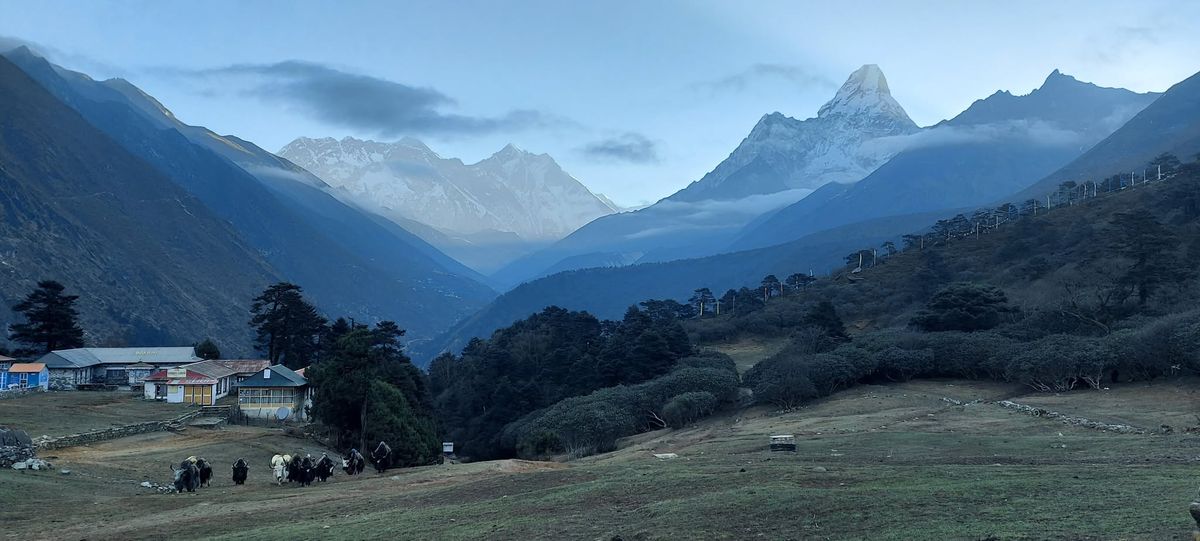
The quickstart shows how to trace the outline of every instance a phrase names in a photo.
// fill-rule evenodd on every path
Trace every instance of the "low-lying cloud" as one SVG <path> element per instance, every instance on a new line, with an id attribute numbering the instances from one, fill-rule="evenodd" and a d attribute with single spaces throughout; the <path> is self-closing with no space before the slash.
<path id="1" fill-rule="evenodd" d="M 456 105 L 455 100 L 434 88 L 414 86 L 372 76 L 347 72 L 317 63 L 292 60 L 268 64 L 243 64 L 186 72 L 189 76 L 229 80 L 245 94 L 267 101 L 283 102 L 324 123 L 389 137 L 407 134 L 442 135 L 466 135 L 513 131 L 564 124 L 564 120 L 536 110 L 517 109 L 498 116 L 475 116 L 450 113 L 445 110 Z"/>
<path id="2" fill-rule="evenodd" d="M 715 94 L 743 91 L 755 84 L 769 80 L 784 81 L 802 89 L 830 89 L 838 87 L 835 82 L 822 75 L 814 73 L 804 67 L 795 65 L 772 63 L 756 63 L 742 71 L 712 80 L 699 82 L 691 85 L 692 89 Z"/>
<path id="3" fill-rule="evenodd" d="M 720 230 L 739 227 L 755 217 L 797 202 L 813 192 L 809 189 L 793 189 L 769 194 L 757 194 L 734 200 L 679 201 L 667 199 L 641 211 L 653 216 L 655 223 L 660 225 L 627 235 L 629 240 L 685 231 Z"/>
<path id="4" fill-rule="evenodd" d="M 639 164 L 659 162 L 658 146 L 655 142 L 638 133 L 629 132 L 621 135 L 594 141 L 583 146 L 578 150 L 584 155 L 592 159 L 606 161 L 620 161 Z"/>
<path id="5" fill-rule="evenodd" d="M 965 126 L 941 125 L 912 134 L 877 138 L 863 144 L 871 149 L 883 153 L 893 154 L 908 150 L 970 144 L 1009 142 L 1019 142 L 1040 146 L 1077 146 L 1084 143 L 1085 137 L 1080 133 L 1040 120 L 1015 120 L 1003 122 Z"/>

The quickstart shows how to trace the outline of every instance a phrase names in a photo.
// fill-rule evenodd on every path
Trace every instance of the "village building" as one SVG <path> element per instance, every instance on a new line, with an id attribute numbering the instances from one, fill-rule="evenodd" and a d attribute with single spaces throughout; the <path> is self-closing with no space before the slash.
<path id="1" fill-rule="evenodd" d="M 173 368 L 198 361 L 191 346 L 181 347 L 104 348 L 79 348 L 53 351 L 41 357 L 38 362 L 46 365 L 49 370 L 49 387 L 55 389 L 73 389 L 96 384 L 128 385 L 139 386 L 149 373 L 166 368 Z M 152 370 L 146 369 L 147 364 Z"/>
<path id="2" fill-rule="evenodd" d="M 42 363 L 13 363 L 8 366 L 6 371 L 0 372 L 0 390 L 32 389 L 37 388 L 48 391 L 49 375 L 47 367 Z"/>
<path id="3" fill-rule="evenodd" d="M 232 360 L 220 360 L 219 362 L 235 371 L 235 376 L 234 387 L 235 391 L 242 381 L 258 373 L 271 365 L 269 360 L 239 359 Z"/>
<path id="4" fill-rule="evenodd" d="M 238 391 L 238 405 L 243 414 L 251 418 L 303 421 L 308 419 L 307 411 L 311 404 L 311 388 L 306 378 L 282 365 L 270 366 L 241 382 Z"/>
<path id="5" fill-rule="evenodd" d="M 2 355 L 0 355 L 0 372 L 7 371 L 8 367 L 12 364 L 16 362 L 16 359 Z"/>
<path id="6" fill-rule="evenodd" d="M 217 360 L 207 360 L 158 371 L 145 378 L 143 385 L 143 396 L 148 399 L 164 400 L 169 403 L 180 403 L 200 405 L 213 405 L 221 398 L 227 396 L 236 383 L 236 371 Z"/>

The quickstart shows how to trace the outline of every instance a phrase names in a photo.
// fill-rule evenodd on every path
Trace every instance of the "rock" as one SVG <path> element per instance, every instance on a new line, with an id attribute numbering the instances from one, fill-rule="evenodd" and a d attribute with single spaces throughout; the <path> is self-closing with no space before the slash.
<path id="1" fill-rule="evenodd" d="M 817 466 L 812 468 L 812 471 L 815 472 L 819 473 L 823 473 L 828 471 L 827 468 L 821 466 Z"/>
<path id="2" fill-rule="evenodd" d="M 61 475 L 69 475 L 72 473 L 71 470 L 67 469 L 63 469 L 59 471 Z"/>
<path id="3" fill-rule="evenodd" d="M 741 468 L 739 471 L 739 473 L 743 473 L 747 471 L 746 470 L 745 468 Z"/>
<path id="4" fill-rule="evenodd" d="M 28 468 L 28 466 L 23 460 L 22 462 L 18 462 L 11 465 L 12 469 L 17 470 L 23 470 Z"/>
<path id="5" fill-rule="evenodd" d="M 151 488 L 155 486 L 151 483 L 152 482 L 147 481 L 140 482 L 140 486 L 144 488 Z"/>

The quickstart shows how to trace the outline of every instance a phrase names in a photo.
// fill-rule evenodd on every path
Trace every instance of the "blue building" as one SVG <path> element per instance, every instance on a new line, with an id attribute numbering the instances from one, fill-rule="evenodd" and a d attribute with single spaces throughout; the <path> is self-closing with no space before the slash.
<path id="1" fill-rule="evenodd" d="M 14 363 L 9 366 L 7 371 L 0 373 L 0 389 L 6 390 L 40 388 L 47 391 L 49 383 L 49 374 L 46 365 L 42 363 Z"/>

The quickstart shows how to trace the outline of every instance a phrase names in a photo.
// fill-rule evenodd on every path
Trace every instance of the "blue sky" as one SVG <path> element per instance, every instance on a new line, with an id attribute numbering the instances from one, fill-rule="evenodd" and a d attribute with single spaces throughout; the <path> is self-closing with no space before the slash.
<path id="1" fill-rule="evenodd" d="M 627 206 L 657 200 L 699 178 L 726 157 L 762 115 L 776 110 L 798 118 L 811 117 L 849 73 L 864 63 L 880 64 L 895 96 L 918 124 L 929 125 L 958 113 L 975 100 L 1001 89 L 1026 94 L 1056 68 L 1088 82 L 1157 92 L 1200 70 L 1200 36 L 1188 25 L 1200 19 L 1200 2 L 841 2 L 540 2 L 330 2 L 32 1 L 0 0 L 0 35 L 37 43 L 52 60 L 100 78 L 122 76 L 156 97 L 184 121 L 243 137 L 274 151 L 298 136 L 352 136 L 389 141 L 408 134 L 422 139 L 441 154 L 476 162 L 511 142 L 529 151 L 549 153 L 589 187 Z"/>

